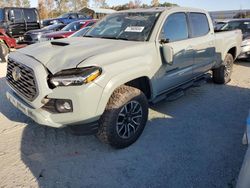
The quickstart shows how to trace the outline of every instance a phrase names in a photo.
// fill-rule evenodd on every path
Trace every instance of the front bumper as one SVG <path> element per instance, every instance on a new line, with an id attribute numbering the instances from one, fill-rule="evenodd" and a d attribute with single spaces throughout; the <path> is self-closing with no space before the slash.
<path id="1" fill-rule="evenodd" d="M 51 118 L 49 113 L 40 109 L 35 109 L 33 108 L 24 101 L 13 92 L 9 91 L 7 91 L 6 94 L 7 99 L 17 108 L 27 116 L 31 118 L 36 122 L 39 124 L 54 127 L 63 127 L 63 125 L 59 123 L 53 122 Z"/>
<path id="2" fill-rule="evenodd" d="M 84 99 L 80 99 L 75 95 L 71 95 L 71 97 L 70 97 L 73 103 L 74 111 L 69 113 L 54 113 L 43 109 L 42 107 L 37 109 L 33 108 L 32 106 L 27 103 L 14 92 L 10 90 L 6 92 L 6 96 L 9 101 L 18 109 L 27 116 L 34 120 L 36 123 L 47 126 L 57 128 L 61 128 L 67 126 L 72 126 L 76 127 L 78 125 L 84 125 L 81 129 L 85 130 L 86 134 L 90 134 L 95 131 L 97 130 L 98 123 L 95 123 L 99 120 L 100 116 L 96 116 L 92 113 L 96 112 L 96 110 L 91 110 L 91 106 L 85 101 L 85 106 L 84 103 Z M 96 104 L 93 104 L 93 108 L 94 106 Z"/>

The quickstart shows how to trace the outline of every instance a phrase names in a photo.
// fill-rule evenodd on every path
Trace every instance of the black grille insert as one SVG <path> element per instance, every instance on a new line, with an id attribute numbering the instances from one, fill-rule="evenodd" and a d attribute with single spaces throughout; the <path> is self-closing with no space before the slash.
<path id="1" fill-rule="evenodd" d="M 8 62 L 7 70 L 7 74 L 6 78 L 8 82 L 13 89 L 18 93 L 27 99 L 31 101 L 35 99 L 36 98 L 38 93 L 36 85 L 36 81 L 34 75 L 34 73 L 32 69 L 26 66 L 9 59 Z"/>

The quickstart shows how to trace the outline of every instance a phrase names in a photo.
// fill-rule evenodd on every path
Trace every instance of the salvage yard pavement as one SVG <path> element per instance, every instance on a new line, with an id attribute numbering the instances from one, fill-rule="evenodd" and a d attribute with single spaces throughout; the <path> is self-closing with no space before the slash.
<path id="1" fill-rule="evenodd" d="M 137 142 L 128 148 L 121 150 L 115 150 L 108 146 L 101 143 L 93 136 L 79 137 L 71 135 L 67 129 L 55 129 L 38 125 L 18 111 L 5 98 L 6 85 L 5 78 L 6 64 L 0 64 L 0 187 L 133 187 L 173 187 L 177 188 L 188 187 L 234 187 L 247 148 L 241 142 L 245 127 L 245 122 L 250 106 L 250 63 L 241 62 L 235 65 L 232 80 L 228 85 L 216 85 L 209 81 L 204 85 L 187 90 L 182 98 L 171 102 L 165 101 L 151 106 L 148 122 L 144 132 Z"/>

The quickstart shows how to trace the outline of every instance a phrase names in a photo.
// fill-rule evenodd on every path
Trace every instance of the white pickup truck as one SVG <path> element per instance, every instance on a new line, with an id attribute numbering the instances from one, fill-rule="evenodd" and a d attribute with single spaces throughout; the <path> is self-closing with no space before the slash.
<path id="1" fill-rule="evenodd" d="M 172 7 L 174 8 L 158 8 L 122 11 L 113 14 L 106 17 L 89 30 L 84 37 L 58 40 L 36 44 L 17 51 L 11 54 L 8 62 L 7 81 L 11 89 L 7 90 L 7 98 L 19 109 L 38 123 L 56 128 L 68 126 L 75 132 L 81 131 L 86 134 L 96 134 L 102 141 L 111 145 L 116 148 L 124 148 L 135 142 L 142 133 L 148 118 L 148 102 L 157 102 L 191 86 L 204 75 L 207 71 L 212 70 L 214 83 L 225 84 L 230 81 L 234 61 L 240 52 L 242 37 L 241 31 L 235 31 L 215 33 L 211 19 L 208 13 L 203 10 L 188 8 Z"/>

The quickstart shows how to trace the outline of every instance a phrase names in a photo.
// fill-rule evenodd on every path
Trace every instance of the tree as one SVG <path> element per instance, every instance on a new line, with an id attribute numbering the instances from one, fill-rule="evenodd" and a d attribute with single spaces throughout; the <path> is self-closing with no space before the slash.
<path id="1" fill-rule="evenodd" d="M 163 7 L 168 7 L 179 6 L 177 4 L 167 3 L 169 2 L 165 2 L 163 3 L 158 5 L 158 6 Z"/>
<path id="2" fill-rule="evenodd" d="M 158 7 L 160 3 L 159 4 L 159 0 L 152 0 L 151 5 L 154 7 Z"/>
<path id="3" fill-rule="evenodd" d="M 15 3 L 16 8 L 17 7 L 21 7 L 21 1 L 20 0 L 16 0 Z"/>
<path id="4" fill-rule="evenodd" d="M 136 8 L 140 8 L 142 3 L 142 1 L 140 0 L 135 0 L 134 3 L 134 7 Z"/>
<path id="5" fill-rule="evenodd" d="M 61 15 L 63 12 L 67 12 L 69 9 L 68 3 L 69 5 L 69 0 L 55 0 L 57 7 L 58 10 Z"/>
<path id="6" fill-rule="evenodd" d="M 22 0 L 22 7 L 24 7 L 29 8 L 30 6 L 30 0 Z"/>
<path id="7" fill-rule="evenodd" d="M 38 9 L 40 16 L 41 20 L 42 19 L 48 18 L 48 12 L 45 6 L 45 0 L 39 0 L 38 3 Z"/>
<path id="8" fill-rule="evenodd" d="M 53 16 L 54 11 L 53 13 L 54 5 L 54 0 L 46 0 L 45 2 L 45 6 L 47 10 L 48 13 L 48 17 L 53 17 L 54 15 Z"/>
<path id="9" fill-rule="evenodd" d="M 68 2 L 69 6 L 69 8 L 72 10 L 76 11 L 84 7 L 87 7 L 88 5 L 88 0 L 69 0 L 69 4 Z"/>
<path id="10" fill-rule="evenodd" d="M 134 2 L 133 1 L 129 1 L 128 6 L 129 9 L 134 9 Z"/>
<path id="11" fill-rule="evenodd" d="M 0 0 L 0 7 L 11 7 L 15 6 L 15 1 L 7 0 Z"/>
<path id="12" fill-rule="evenodd" d="M 30 7 L 30 0 L 0 0 L 0 7 Z"/>
<path id="13" fill-rule="evenodd" d="M 108 6 L 106 2 L 106 0 L 93 0 L 95 8 L 96 7 L 107 8 Z"/>

